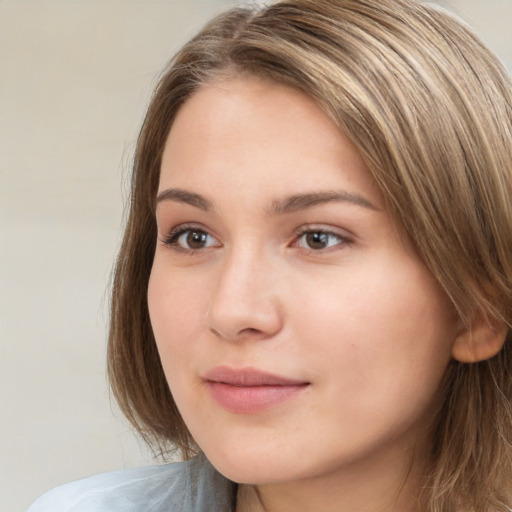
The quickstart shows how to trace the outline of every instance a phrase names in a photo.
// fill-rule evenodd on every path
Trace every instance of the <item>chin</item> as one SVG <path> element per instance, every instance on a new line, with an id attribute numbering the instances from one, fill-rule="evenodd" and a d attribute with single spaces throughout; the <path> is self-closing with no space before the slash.
<path id="1" fill-rule="evenodd" d="M 218 445 L 212 449 L 208 449 L 204 450 L 205 455 L 214 467 L 225 477 L 234 482 L 242 484 L 251 484 L 258 485 L 274 483 L 299 477 L 296 473 L 297 465 L 297 460 L 292 464 L 285 460 L 282 455 L 276 458 L 276 450 L 269 451 L 262 449 L 261 445 L 251 447 L 247 446 L 243 448 L 232 446 L 226 450 L 222 450 Z"/>

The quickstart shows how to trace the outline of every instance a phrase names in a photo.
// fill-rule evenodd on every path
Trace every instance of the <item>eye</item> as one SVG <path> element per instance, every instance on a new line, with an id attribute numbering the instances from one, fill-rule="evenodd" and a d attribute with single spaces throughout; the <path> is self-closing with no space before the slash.
<path id="1" fill-rule="evenodd" d="M 206 231 L 196 228 L 187 227 L 179 227 L 173 230 L 170 234 L 163 242 L 164 244 L 177 250 L 188 251 L 197 251 L 211 247 L 219 246 L 220 245 L 218 241 Z"/>
<path id="2" fill-rule="evenodd" d="M 299 234 L 296 245 L 299 247 L 313 251 L 320 251 L 350 242 L 342 236 L 333 232 L 318 230 L 308 230 Z"/>

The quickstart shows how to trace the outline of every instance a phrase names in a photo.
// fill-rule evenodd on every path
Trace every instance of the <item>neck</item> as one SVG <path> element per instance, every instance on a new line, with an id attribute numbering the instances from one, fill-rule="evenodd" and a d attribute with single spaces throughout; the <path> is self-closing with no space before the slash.
<path id="1" fill-rule="evenodd" d="M 239 485 L 236 512 L 360 512 L 418 512 L 422 509 L 419 498 L 424 481 L 423 475 L 423 464 L 409 453 L 407 459 L 392 460 L 388 457 L 376 457 L 369 463 L 356 464 L 346 468 L 339 468 L 313 478 L 306 478 L 292 482 L 283 482 L 258 485 Z"/>

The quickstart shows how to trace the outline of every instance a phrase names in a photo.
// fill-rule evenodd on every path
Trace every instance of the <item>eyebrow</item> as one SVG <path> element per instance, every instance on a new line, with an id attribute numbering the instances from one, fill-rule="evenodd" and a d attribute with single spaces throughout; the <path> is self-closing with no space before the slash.
<path id="1" fill-rule="evenodd" d="M 167 189 L 159 193 L 156 199 L 156 204 L 166 201 L 171 201 L 188 204 L 205 211 L 213 211 L 213 203 L 200 194 L 177 188 L 170 188 L 172 189 Z"/>
<path id="2" fill-rule="evenodd" d="M 282 200 L 277 200 L 273 201 L 270 213 L 275 214 L 280 214 L 289 213 L 314 207 L 325 203 L 336 202 L 348 203 L 366 208 L 371 210 L 378 211 L 379 209 L 362 196 L 344 191 L 323 191 L 319 192 L 293 195 Z"/>
<path id="3" fill-rule="evenodd" d="M 283 199 L 272 201 L 271 208 L 267 211 L 272 215 L 277 215 L 289 213 L 314 207 L 323 204 L 333 202 L 338 202 L 347 203 L 366 208 L 371 210 L 378 211 L 379 209 L 361 195 L 351 193 L 344 191 L 322 191 L 313 193 L 295 194 Z M 166 201 L 170 201 L 187 204 L 207 212 L 214 210 L 213 203 L 202 195 L 179 188 L 170 188 L 159 193 L 156 200 L 157 204 Z"/>

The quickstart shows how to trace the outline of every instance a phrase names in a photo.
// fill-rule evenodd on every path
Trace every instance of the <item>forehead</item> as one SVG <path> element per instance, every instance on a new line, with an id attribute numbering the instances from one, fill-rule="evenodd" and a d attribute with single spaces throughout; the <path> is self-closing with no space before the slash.
<path id="1" fill-rule="evenodd" d="M 362 158 L 354 145 L 312 99 L 300 91 L 254 77 L 245 77 L 209 84 L 202 87 L 188 99 L 178 112 L 167 139 L 162 160 L 160 190 L 172 187 L 191 188 L 207 195 L 213 186 L 254 196 L 260 191 L 269 191 L 277 195 L 301 193 L 306 189 L 363 189 L 374 201 L 381 202 L 380 194 Z"/>

